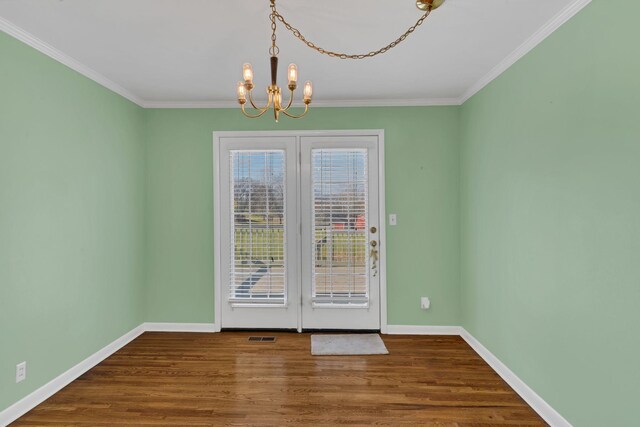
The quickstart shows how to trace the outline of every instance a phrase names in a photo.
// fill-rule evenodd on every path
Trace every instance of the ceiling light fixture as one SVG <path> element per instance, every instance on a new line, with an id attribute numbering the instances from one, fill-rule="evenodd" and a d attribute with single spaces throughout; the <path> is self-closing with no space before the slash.
<path id="1" fill-rule="evenodd" d="M 269 50 L 270 55 L 271 83 L 267 88 L 268 101 L 264 107 L 258 107 L 253 100 L 252 92 L 254 88 L 253 77 L 253 70 L 251 64 L 245 63 L 242 70 L 243 78 L 237 85 L 237 98 L 243 114 L 250 118 L 258 118 L 265 114 L 269 109 L 273 109 L 275 121 L 278 122 L 281 113 L 291 118 L 300 118 L 308 114 L 313 92 L 313 87 L 310 81 L 305 82 L 303 93 L 304 112 L 296 116 L 289 111 L 293 104 L 294 94 L 297 87 L 298 73 L 297 66 L 293 63 L 289 65 L 287 75 L 290 94 L 288 104 L 283 108 L 282 97 L 282 90 L 277 84 L 278 55 L 279 49 L 276 43 L 277 20 L 281 22 L 292 34 L 310 48 L 322 54 L 341 59 L 364 59 L 373 57 L 386 52 L 400 44 L 424 22 L 431 12 L 441 6 L 445 0 L 417 0 L 416 5 L 424 13 L 415 24 L 394 41 L 382 48 L 365 54 L 348 54 L 331 51 L 320 47 L 316 44 L 307 40 L 300 31 L 287 22 L 281 14 L 276 10 L 276 0 L 270 0 L 271 12 L 269 16 L 271 23 L 272 34 L 271 38 L 272 44 Z M 247 99 L 256 113 L 246 112 Z"/>

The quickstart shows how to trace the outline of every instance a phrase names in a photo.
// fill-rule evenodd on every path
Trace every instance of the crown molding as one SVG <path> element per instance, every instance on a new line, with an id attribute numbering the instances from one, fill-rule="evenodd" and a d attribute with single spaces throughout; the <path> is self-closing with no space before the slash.
<path id="1" fill-rule="evenodd" d="M 430 106 L 458 106 L 463 104 L 503 73 L 589 4 L 593 0 L 576 0 L 562 10 L 490 71 L 475 83 L 460 97 L 442 98 L 403 99 L 335 100 L 317 100 L 313 102 L 313 107 L 375 107 Z M 154 109 L 208 109 L 237 108 L 237 102 L 233 101 L 152 101 L 141 99 L 133 93 L 94 70 L 71 57 L 58 50 L 7 20 L 0 16 L 0 30 L 28 45 L 110 90 L 120 95 L 143 108 Z"/>
<path id="2" fill-rule="evenodd" d="M 0 16 L 0 30 L 55 60 L 108 89 L 142 107 L 143 101 L 130 91 L 117 84 L 96 71 L 85 65 L 48 44 L 14 24 Z"/>
<path id="3" fill-rule="evenodd" d="M 314 107 L 401 107 L 405 106 L 409 107 L 414 106 L 455 106 L 459 105 L 459 98 L 420 98 L 418 99 L 381 99 L 359 100 L 318 100 L 313 103 Z"/>
<path id="4" fill-rule="evenodd" d="M 312 104 L 314 108 L 365 107 L 386 107 L 419 106 L 458 106 L 460 103 L 458 98 L 425 98 L 421 99 L 381 99 L 359 100 L 315 100 Z M 163 109 L 235 109 L 239 107 L 237 101 L 145 101 L 141 104 L 144 108 Z"/>
<path id="5" fill-rule="evenodd" d="M 498 77 L 537 46 L 559 28 L 589 4 L 593 0 L 576 0 L 563 9 L 543 26 L 488 73 L 471 86 L 459 99 L 459 105 L 463 104 Z"/>

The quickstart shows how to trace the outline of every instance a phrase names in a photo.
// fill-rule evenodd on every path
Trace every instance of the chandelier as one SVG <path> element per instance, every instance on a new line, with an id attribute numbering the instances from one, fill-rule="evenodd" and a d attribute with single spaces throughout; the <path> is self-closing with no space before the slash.
<path id="1" fill-rule="evenodd" d="M 288 117 L 296 119 L 303 117 L 308 113 L 313 93 L 313 87 L 310 81 L 305 82 L 303 92 L 304 111 L 296 116 L 289 111 L 293 107 L 294 93 L 297 88 L 298 74 L 298 68 L 294 63 L 290 64 L 287 71 L 289 98 L 288 102 L 283 106 L 282 90 L 277 84 L 278 59 L 279 49 L 276 43 L 276 36 L 277 22 L 279 21 L 297 38 L 310 48 L 321 54 L 340 59 L 366 59 L 385 53 L 400 44 L 424 22 L 431 12 L 443 4 L 445 0 L 416 0 L 416 7 L 425 12 L 415 24 L 394 41 L 379 49 L 365 54 L 349 54 L 336 52 L 325 49 L 306 39 L 298 29 L 289 24 L 277 10 L 276 5 L 276 0 L 270 0 L 271 11 L 269 15 L 272 30 L 271 45 L 269 49 L 270 59 L 271 83 L 267 88 L 268 99 L 264 107 L 257 106 L 252 95 L 254 87 L 252 66 L 248 63 L 244 63 L 242 71 L 243 80 L 237 83 L 237 98 L 243 114 L 250 118 L 259 118 L 272 108 L 275 121 L 278 122 L 281 113 Z M 246 108 L 247 100 L 254 111 L 248 112 Z"/>

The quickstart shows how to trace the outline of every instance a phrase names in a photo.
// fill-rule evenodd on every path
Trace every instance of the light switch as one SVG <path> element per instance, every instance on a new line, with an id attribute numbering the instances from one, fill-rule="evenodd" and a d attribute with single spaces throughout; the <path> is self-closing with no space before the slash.
<path id="1" fill-rule="evenodd" d="M 397 225 L 397 215 L 395 214 L 390 214 L 389 217 L 389 224 L 390 226 L 394 226 Z"/>

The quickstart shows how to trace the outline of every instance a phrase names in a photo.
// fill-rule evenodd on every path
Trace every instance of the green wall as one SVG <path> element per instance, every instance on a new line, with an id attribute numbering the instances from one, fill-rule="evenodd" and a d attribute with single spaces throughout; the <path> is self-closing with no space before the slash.
<path id="1" fill-rule="evenodd" d="M 144 143 L 143 110 L 64 66 L 0 32 L 0 411 L 10 405 L 140 324 L 143 319 L 144 263 Z M 15 385 L 15 365 L 24 360 L 28 361 L 27 381 Z"/>
<path id="2" fill-rule="evenodd" d="M 575 426 L 638 426 L 637 402 L 640 391 L 640 338 L 640 131 L 640 56 L 637 44 L 640 3 L 629 1 L 594 2 L 461 108 L 462 158 L 461 164 L 463 324 L 480 341 Z"/>
<path id="3" fill-rule="evenodd" d="M 229 130 L 340 129 L 384 129 L 386 150 L 386 211 L 398 213 L 398 226 L 387 228 L 388 318 L 389 324 L 444 325 L 459 325 L 459 172 L 458 107 L 424 108 L 315 108 L 306 119 L 298 121 L 284 119 L 277 125 L 268 117 L 258 120 L 247 120 L 237 109 L 203 110 L 147 110 L 147 320 L 157 322 L 214 322 L 213 258 L 213 191 L 212 132 Z M 431 296 L 432 308 L 425 312 L 419 308 L 419 296 Z"/>
<path id="4" fill-rule="evenodd" d="M 635 426 L 635 401 L 640 392 L 640 341 L 634 328 L 640 326 L 640 119 L 640 61 L 636 46 L 639 3 L 597 0 L 462 107 L 388 108 L 316 108 L 302 121 L 247 120 L 236 110 L 144 110 L 0 32 L 0 384 L 0 408 L 7 407 L 142 322 L 213 322 L 212 132 L 227 130 L 341 129 L 386 129 L 387 212 L 397 212 L 400 225 L 387 228 L 389 324 L 455 325 L 460 323 L 573 424 L 581 426 Z M 14 384 L 15 364 L 28 360 L 28 381 Z M 432 310 L 421 312 L 418 297 L 431 296 Z"/>
<path id="5" fill-rule="evenodd" d="M 314 109 L 304 121 L 247 120 L 236 110 L 144 110 L 7 35 L 0 33 L 0 286 L 0 410 L 7 407 L 145 321 L 170 322 L 212 322 L 214 317 L 212 231 L 212 131 L 219 130 L 336 129 L 386 129 L 387 209 L 399 215 L 399 226 L 388 229 L 389 323 L 394 324 L 454 325 L 459 323 L 459 179 L 458 108 L 404 108 Z M 28 361 L 27 381 L 15 385 L 15 364 Z M 427 312 L 419 310 L 419 296 L 431 296 L 433 307 Z"/>

